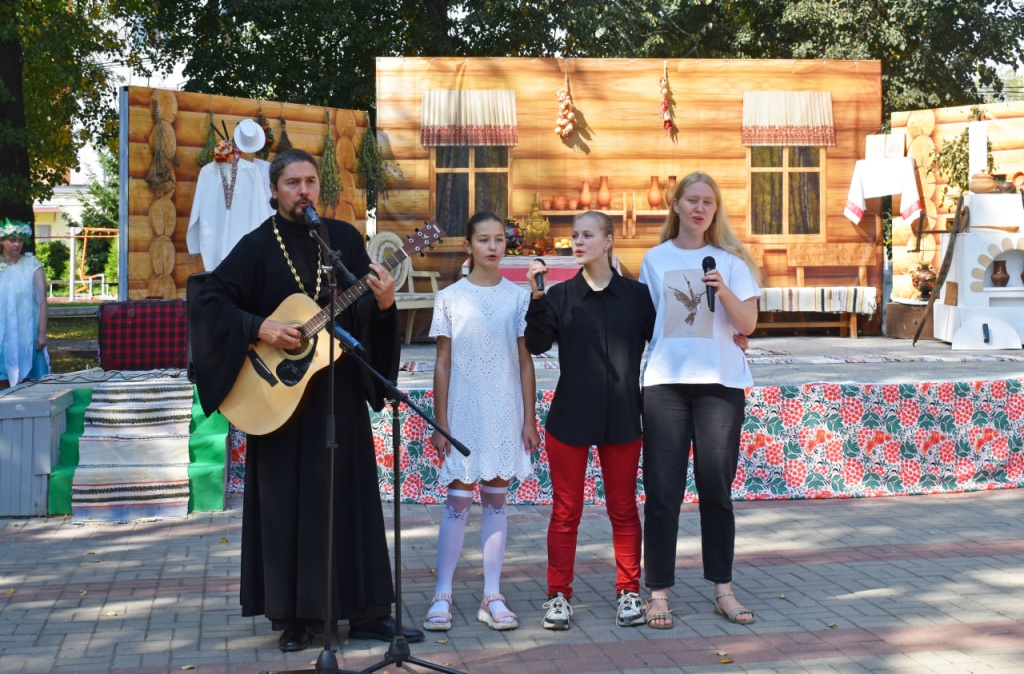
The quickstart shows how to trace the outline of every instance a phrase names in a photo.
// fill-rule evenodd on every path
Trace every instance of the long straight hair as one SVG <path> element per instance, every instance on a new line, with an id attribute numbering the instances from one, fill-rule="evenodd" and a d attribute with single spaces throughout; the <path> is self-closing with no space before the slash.
<path id="1" fill-rule="evenodd" d="M 732 253 L 740 257 L 752 272 L 759 285 L 763 282 L 761 272 L 746 246 L 736 237 L 729 224 L 723 204 L 720 188 L 710 175 L 700 172 L 693 172 L 682 179 L 678 184 L 669 205 L 669 213 L 660 232 L 659 244 L 674 238 L 679 234 L 680 223 L 679 216 L 674 207 L 675 203 L 679 200 L 689 186 L 699 182 L 706 184 L 713 190 L 716 201 L 715 215 L 704 235 L 705 241 L 709 244 Z"/>

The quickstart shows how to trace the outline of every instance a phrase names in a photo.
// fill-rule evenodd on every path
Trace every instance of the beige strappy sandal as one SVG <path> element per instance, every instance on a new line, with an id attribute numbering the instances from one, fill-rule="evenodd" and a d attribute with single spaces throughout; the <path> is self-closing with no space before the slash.
<path id="1" fill-rule="evenodd" d="M 431 601 L 431 606 L 440 601 L 448 602 L 449 611 L 429 611 L 423 624 L 423 628 L 428 631 L 447 631 L 451 629 L 452 625 L 451 621 L 452 595 L 447 593 L 435 594 Z"/>
<path id="2" fill-rule="evenodd" d="M 754 612 L 741 605 L 727 612 L 720 606 L 719 601 L 722 598 L 735 595 L 731 592 L 716 595 L 713 602 L 716 614 L 724 616 L 732 623 L 743 625 L 750 625 L 757 621 Z M 741 620 L 738 617 L 745 614 L 749 615 L 749 619 Z"/>
<path id="3" fill-rule="evenodd" d="M 484 597 L 477 615 L 477 620 L 487 624 L 491 629 L 500 631 L 517 629 L 518 625 L 517 615 L 510 610 L 506 611 L 500 611 L 496 614 L 492 614 L 489 608 L 490 603 L 497 601 L 505 602 L 505 598 L 500 594 L 492 594 Z"/>
<path id="4" fill-rule="evenodd" d="M 665 601 L 668 605 L 668 596 L 658 597 L 653 596 L 645 603 L 645 609 L 646 625 L 654 629 L 672 629 L 674 626 L 674 619 L 670 610 L 666 611 L 651 612 L 650 608 L 651 602 L 660 600 Z"/>

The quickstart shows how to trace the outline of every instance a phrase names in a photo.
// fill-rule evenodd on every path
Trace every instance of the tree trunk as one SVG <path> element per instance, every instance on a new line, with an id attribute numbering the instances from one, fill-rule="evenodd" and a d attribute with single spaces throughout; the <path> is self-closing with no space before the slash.
<path id="1" fill-rule="evenodd" d="M 23 63 L 21 44 L 18 36 L 16 2 L 0 2 L 0 26 L 6 26 L 0 30 L 0 77 L 2 81 L 0 92 L 0 155 L 3 159 L 0 163 L 0 215 L 6 218 L 27 222 L 34 225 L 31 191 L 24 98 Z"/>

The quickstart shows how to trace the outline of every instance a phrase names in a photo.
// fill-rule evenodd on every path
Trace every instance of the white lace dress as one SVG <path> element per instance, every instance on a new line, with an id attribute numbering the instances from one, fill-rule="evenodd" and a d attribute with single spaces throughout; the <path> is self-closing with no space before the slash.
<path id="1" fill-rule="evenodd" d="M 443 462 L 438 481 L 446 485 L 456 480 L 468 483 L 496 478 L 508 479 L 515 477 L 521 480 L 533 474 L 530 457 L 525 451 L 522 435 L 524 408 L 520 378 L 517 340 L 525 331 L 529 292 L 505 279 L 493 287 L 475 286 L 465 278 L 437 293 L 430 335 L 450 337 L 451 341 L 451 365 L 448 406 L 449 432 L 470 449 L 471 455 L 465 458 L 455 449 Z"/>

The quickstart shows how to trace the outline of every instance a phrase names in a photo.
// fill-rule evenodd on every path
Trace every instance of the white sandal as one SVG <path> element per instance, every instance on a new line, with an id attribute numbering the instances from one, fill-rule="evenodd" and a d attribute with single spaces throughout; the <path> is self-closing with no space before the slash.
<path id="1" fill-rule="evenodd" d="M 491 629 L 500 631 L 517 629 L 518 623 L 516 614 L 510 610 L 502 611 L 492 615 L 489 608 L 490 604 L 495 601 L 500 601 L 504 603 L 505 599 L 500 593 L 496 593 L 484 597 L 477 615 L 477 620 L 487 624 Z"/>
<path id="2" fill-rule="evenodd" d="M 451 629 L 452 625 L 451 621 L 452 595 L 447 593 L 435 594 L 431 602 L 431 606 L 438 602 L 447 602 L 449 611 L 429 611 L 423 624 L 423 628 L 428 631 L 447 631 Z"/>

